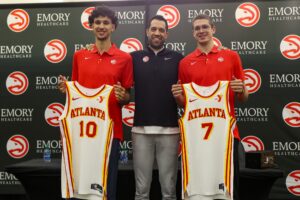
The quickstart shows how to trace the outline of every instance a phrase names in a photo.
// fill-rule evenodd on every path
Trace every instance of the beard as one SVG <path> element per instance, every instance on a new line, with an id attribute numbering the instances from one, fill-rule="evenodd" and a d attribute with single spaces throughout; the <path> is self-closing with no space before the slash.
<path id="1" fill-rule="evenodd" d="M 157 50 L 162 48 L 164 46 L 165 40 L 160 40 L 160 42 L 154 42 L 153 39 L 150 39 L 149 42 L 149 44 L 152 48 Z"/>

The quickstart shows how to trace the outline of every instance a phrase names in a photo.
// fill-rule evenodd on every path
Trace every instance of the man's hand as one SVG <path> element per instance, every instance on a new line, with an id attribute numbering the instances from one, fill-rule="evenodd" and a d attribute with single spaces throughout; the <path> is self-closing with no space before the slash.
<path id="1" fill-rule="evenodd" d="M 236 79 L 233 75 L 233 80 L 230 81 L 230 86 L 233 92 L 237 93 L 238 95 L 238 99 L 242 102 L 243 102 L 247 101 L 248 97 L 248 93 L 247 89 L 244 84 L 244 82 L 240 79 Z"/>
<path id="2" fill-rule="evenodd" d="M 182 87 L 181 82 L 179 79 L 178 82 L 175 84 L 173 84 L 171 89 L 173 96 L 175 99 L 178 106 L 183 107 L 184 105 L 184 98 L 183 91 Z"/>
<path id="3" fill-rule="evenodd" d="M 122 86 L 120 82 L 116 82 L 118 83 L 114 85 L 114 89 L 115 95 L 116 98 L 119 103 L 119 104 L 124 105 L 128 103 L 130 98 L 129 91 L 128 91 L 123 87 Z"/>
<path id="4" fill-rule="evenodd" d="M 61 93 L 65 93 L 66 91 L 66 82 L 67 80 L 65 76 L 59 75 L 58 80 L 58 88 Z"/>

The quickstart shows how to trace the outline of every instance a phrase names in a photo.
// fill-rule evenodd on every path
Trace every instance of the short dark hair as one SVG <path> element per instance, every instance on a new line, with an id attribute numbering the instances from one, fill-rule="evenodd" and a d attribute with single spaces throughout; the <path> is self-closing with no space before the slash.
<path id="1" fill-rule="evenodd" d="M 208 20 L 209 23 L 212 28 L 216 26 L 215 25 L 212 20 L 210 16 L 203 14 L 199 14 L 199 15 L 195 17 L 192 21 L 192 26 L 193 26 L 195 21 L 198 20 L 204 19 Z"/>
<path id="2" fill-rule="evenodd" d="M 118 20 L 117 16 L 116 16 L 114 11 L 109 8 L 105 6 L 99 6 L 95 8 L 92 12 L 88 19 L 89 24 L 91 27 L 94 22 L 94 19 L 100 16 L 103 17 L 108 17 L 115 26 L 115 28 L 116 28 L 118 24 Z"/>
<path id="3" fill-rule="evenodd" d="M 168 30 L 168 22 L 167 21 L 163 16 L 159 15 L 156 15 L 150 19 L 148 23 L 147 28 L 148 30 L 150 28 L 151 24 L 152 21 L 155 20 L 163 21 L 165 23 L 166 29 L 166 33 Z"/>

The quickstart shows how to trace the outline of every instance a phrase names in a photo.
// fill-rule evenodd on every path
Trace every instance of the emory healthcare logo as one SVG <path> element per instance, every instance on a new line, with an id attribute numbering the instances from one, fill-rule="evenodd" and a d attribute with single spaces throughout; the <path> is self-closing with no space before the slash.
<path id="1" fill-rule="evenodd" d="M 88 8 L 87 8 L 82 12 L 81 17 L 81 23 L 83 27 L 87 30 L 92 30 L 89 25 L 88 19 L 92 12 L 95 8 L 96 7 L 90 7 Z"/>
<path id="2" fill-rule="evenodd" d="M 218 38 L 214 37 L 213 36 L 213 41 L 215 46 L 220 47 L 222 46 L 222 44 L 220 40 Z"/>
<path id="3" fill-rule="evenodd" d="M 300 126 L 300 103 L 298 102 L 292 102 L 290 103 L 289 103 L 284 107 L 282 112 L 282 116 L 286 124 L 292 127 L 299 128 Z"/>
<path id="4" fill-rule="evenodd" d="M 247 27 L 251 27 L 253 26 L 259 21 L 260 17 L 260 11 L 258 7 L 254 4 L 249 2 L 245 2 L 247 3 L 240 4 L 236 10 L 235 15 L 236 21 L 242 26 Z"/>
<path id="5" fill-rule="evenodd" d="M 10 156 L 17 159 L 22 158 L 28 153 L 29 149 L 29 144 L 28 139 L 21 135 L 15 135 L 11 137 L 10 137 L 7 143 L 7 151 Z"/>
<path id="6" fill-rule="evenodd" d="M 45 109 L 45 114 L 44 114 L 46 122 L 51 126 L 58 127 L 59 125 L 59 118 L 61 115 L 64 109 L 64 106 L 62 104 L 58 103 L 55 102 L 47 106 L 46 111 Z"/>
<path id="7" fill-rule="evenodd" d="M 45 45 L 44 51 L 44 55 L 47 60 L 52 63 L 58 63 L 62 61 L 66 56 L 67 52 L 67 48 L 64 42 L 60 40 L 56 39 L 54 39 L 50 41 Z"/>
<path id="8" fill-rule="evenodd" d="M 128 38 L 124 40 L 123 40 L 120 46 L 120 50 L 124 51 L 125 52 L 130 53 L 134 51 L 143 50 L 143 46 L 141 42 L 138 39 L 134 38 Z"/>
<path id="9" fill-rule="evenodd" d="M 245 85 L 248 90 L 249 94 L 250 94 L 254 93 L 258 91 L 261 85 L 261 78 L 260 74 L 256 71 L 252 69 L 244 69 L 245 79 Z"/>
<path id="10" fill-rule="evenodd" d="M 122 112 L 122 120 L 124 124 L 130 127 L 134 126 L 133 125 L 134 120 L 135 104 L 134 102 L 130 102 L 130 103 L 124 106 L 123 105 Z"/>
<path id="11" fill-rule="evenodd" d="M 285 37 L 284 37 L 281 42 L 280 45 L 280 50 L 283 56 L 288 59 L 293 60 L 299 59 L 300 57 L 300 37 L 297 35 L 289 35 Z"/>
<path id="12" fill-rule="evenodd" d="M 180 20 L 180 13 L 176 7 L 172 5 L 165 5 L 161 7 L 160 7 L 157 12 L 157 15 L 161 15 L 162 16 L 167 20 L 168 24 L 168 29 L 171 29 L 177 26 Z"/>
<path id="13" fill-rule="evenodd" d="M 127 24 L 131 25 L 132 24 L 144 24 L 145 15 L 146 11 L 144 10 L 128 10 L 124 11 L 116 11 L 115 13 L 118 19 L 118 24 Z"/>
<path id="14" fill-rule="evenodd" d="M 264 145 L 263 143 L 258 137 L 254 136 L 247 136 L 242 139 L 242 143 L 245 150 L 245 152 L 257 151 L 261 151 L 264 150 Z"/>
<path id="15" fill-rule="evenodd" d="M 36 153 L 44 153 L 44 151 L 46 148 L 50 148 L 51 153 L 61 153 L 62 145 L 61 140 L 46 140 L 42 139 L 41 141 L 40 139 L 36 141 Z"/>
<path id="16" fill-rule="evenodd" d="M 28 13 L 25 10 L 21 9 L 13 9 L 8 15 L 7 20 L 7 24 L 10 30 L 14 31 L 15 32 L 21 32 L 23 31 L 28 27 L 30 20 Z"/>
<path id="17" fill-rule="evenodd" d="M 27 76 L 22 72 L 18 71 L 15 71 L 8 75 L 7 79 L 6 80 L 6 87 L 9 92 L 14 95 L 20 95 L 24 93 L 27 90 L 29 83 Z"/>
<path id="18" fill-rule="evenodd" d="M 295 170 L 288 174 L 287 178 L 286 179 L 286 186 L 288 191 L 292 194 L 296 196 L 300 196 L 300 170 Z"/>

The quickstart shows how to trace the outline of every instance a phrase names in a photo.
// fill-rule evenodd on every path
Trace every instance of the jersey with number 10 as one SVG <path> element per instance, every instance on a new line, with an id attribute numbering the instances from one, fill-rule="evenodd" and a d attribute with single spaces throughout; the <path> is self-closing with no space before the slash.
<path id="1" fill-rule="evenodd" d="M 103 85 L 99 88 L 93 89 L 86 88 L 82 86 L 77 82 L 66 82 L 67 93 L 66 104 L 63 112 L 60 118 L 61 137 L 63 150 L 62 155 L 61 180 L 62 194 L 62 198 L 76 198 L 96 200 L 106 199 L 106 190 L 109 158 L 112 139 L 112 121 L 110 116 L 108 107 L 109 101 L 113 87 L 108 85 Z"/>
<path id="2" fill-rule="evenodd" d="M 182 146 L 182 175 L 183 193 L 188 196 L 199 195 L 223 195 L 227 199 L 232 199 L 233 171 L 233 130 L 235 126 L 235 121 L 231 113 L 229 103 L 229 81 L 220 81 L 213 85 L 208 87 L 204 87 L 194 84 L 196 83 L 183 84 L 183 89 L 185 96 L 185 110 L 183 115 L 179 120 L 181 132 Z"/>

